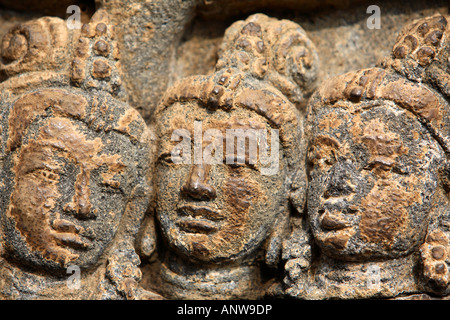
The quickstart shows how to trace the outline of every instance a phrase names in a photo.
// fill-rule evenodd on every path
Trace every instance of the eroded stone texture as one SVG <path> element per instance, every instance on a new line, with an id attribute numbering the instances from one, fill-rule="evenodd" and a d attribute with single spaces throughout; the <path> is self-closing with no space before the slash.
<path id="1" fill-rule="evenodd" d="M 392 52 L 392 56 L 382 61 L 381 65 L 414 81 L 428 87 L 444 97 L 447 102 L 450 98 L 448 69 L 449 65 L 449 50 L 450 42 L 448 38 L 449 26 L 448 16 L 438 14 L 417 20 L 404 27 L 395 44 Z M 436 217 L 433 223 L 428 229 L 428 234 L 421 248 L 421 264 L 425 289 L 439 295 L 445 295 L 449 294 L 448 277 L 449 270 L 447 257 L 449 245 L 449 233 L 448 214 L 444 213 Z M 434 115 L 435 119 L 431 129 L 443 148 L 448 154 L 449 150 L 448 119 L 433 111 L 430 116 Z M 446 193 L 448 193 L 448 176 L 447 161 L 442 162 L 441 178 Z"/>
<path id="2" fill-rule="evenodd" d="M 9 91 L 29 90 L 30 87 L 42 85 L 47 82 L 59 77 L 58 73 L 63 73 L 67 70 L 69 62 L 72 42 L 76 35 L 71 32 L 67 29 L 65 21 L 59 18 L 48 17 L 44 17 L 36 20 L 32 20 L 16 26 L 3 36 L 1 44 L 1 50 L 0 73 L 3 80 L 9 79 L 2 83 L 2 87 Z"/>
<path id="3" fill-rule="evenodd" d="M 97 4 L 109 13 L 116 28 L 118 39 L 123 53 L 121 62 L 124 72 L 124 84 L 129 94 L 128 98 L 130 105 L 137 109 L 146 120 L 150 120 L 165 91 L 171 84 L 177 72 L 172 68 L 175 61 L 175 51 L 188 23 L 193 19 L 198 0 L 159 0 L 151 1 L 131 0 L 127 1 L 117 0 L 108 1 L 100 0 Z"/>
<path id="4" fill-rule="evenodd" d="M 226 67 L 236 67 L 245 72 L 250 72 L 254 77 L 267 80 L 293 102 L 298 106 L 305 105 L 306 99 L 315 88 L 319 64 L 316 48 L 304 31 L 298 24 L 288 20 L 273 21 L 273 19 L 263 15 L 256 15 L 244 21 L 235 22 L 226 32 L 219 52 L 220 56 L 215 69 L 222 69 Z"/>
<path id="5" fill-rule="evenodd" d="M 141 287 L 140 257 L 144 260 L 142 285 L 169 298 L 209 299 L 254 298 L 269 295 L 310 299 L 355 298 L 433 299 L 448 295 L 449 231 L 448 205 L 449 173 L 447 161 L 449 149 L 448 6 L 445 0 L 408 2 L 381 0 L 381 30 L 368 30 L 366 3 L 356 0 L 271 1 L 133 0 L 64 1 L 0 0 L 0 5 L 23 13 L 0 9 L 0 32 L 4 33 L 14 21 L 23 22 L 5 34 L 0 47 L 1 155 L 1 246 L 0 297 L 11 299 L 153 299 L 162 297 Z M 239 165 L 222 162 L 235 157 L 216 137 L 238 129 L 280 130 L 280 152 L 276 174 L 261 174 L 271 169 L 261 162 L 250 163 L 251 153 L 244 154 Z M 67 5 L 80 5 L 84 27 L 79 31 L 66 29 Z M 81 266 L 81 289 L 68 288 L 66 269 L 71 265 Z M 198 164 L 191 148 L 213 155 L 224 150 L 218 164 Z M 317 82 L 325 81 L 310 101 L 307 140 L 302 134 L 304 107 Z M 155 128 L 159 138 L 158 162 L 150 156 L 155 144 L 141 116 Z M 175 164 L 170 152 L 181 146 L 178 161 L 191 154 L 192 164 Z M 307 161 L 310 184 L 305 207 L 305 143 L 309 145 Z M 158 203 L 150 202 L 152 183 L 159 189 Z M 238 22 L 244 15 L 263 11 L 281 20 L 257 14 Z M 406 26 L 394 40 L 404 21 L 426 16 Z M 202 134 L 202 142 L 194 145 L 195 132 Z M 157 175 L 150 184 L 152 167 L 156 165 Z M 159 214 L 156 224 L 148 203 Z M 156 239 L 155 227 L 159 228 L 163 239 Z M 285 277 L 283 289 L 275 278 Z M 392 54 L 373 67 L 392 48 Z M 58 17 L 41 17 L 41 13 Z"/>
<path id="6" fill-rule="evenodd" d="M 289 219 L 289 201 L 302 205 L 305 183 L 304 169 L 301 156 L 302 122 L 295 104 L 303 99 L 299 85 L 312 84 L 317 64 L 314 48 L 300 27 L 289 21 L 281 21 L 258 14 L 232 25 L 225 35 L 222 53 L 214 73 L 208 76 L 195 76 L 181 80 L 167 91 L 155 117 L 155 130 L 158 134 L 159 148 L 156 165 L 155 184 L 157 196 L 156 214 L 163 239 L 161 253 L 162 264 L 149 271 L 149 286 L 168 298 L 210 299 L 257 298 L 262 296 L 273 275 L 261 273 L 261 266 L 265 264 L 276 270 L 280 247 Z M 261 157 L 262 151 L 250 150 L 251 138 L 246 142 L 247 148 L 242 159 L 234 160 L 240 154 L 234 147 L 236 137 L 226 138 L 230 130 L 240 130 L 247 136 L 258 130 L 266 133 L 272 161 L 266 164 Z M 272 35 L 277 28 L 290 30 L 285 34 L 294 40 L 287 45 L 285 39 Z M 278 49 L 284 52 L 287 59 L 280 66 L 272 54 Z M 185 142 L 188 147 L 175 152 L 181 143 Z M 198 159 L 194 149 L 203 152 L 203 158 Z M 178 163 L 183 158 L 190 157 L 192 162 Z M 279 152 L 275 141 L 275 135 L 279 135 Z M 207 156 L 214 157 L 215 163 L 207 162 Z M 225 146 L 231 141 L 233 149 Z M 257 156 L 254 163 L 249 159 Z"/>
<path id="7" fill-rule="evenodd" d="M 65 22 L 58 18 L 43 18 L 25 23 L 11 30 L 3 39 L 1 71 L 9 78 L 0 85 L 8 89 L 3 91 L 1 124 L 2 144 L 1 226 L 3 251 L 1 260 L 0 297 L 7 299 L 114 299 L 153 298 L 158 296 L 137 287 L 141 277 L 140 260 L 134 249 L 134 242 L 152 195 L 150 180 L 151 146 L 151 134 L 138 112 L 120 100 L 120 83 L 117 65 L 111 65 L 107 74 L 95 66 L 98 60 L 107 65 L 117 62 L 119 58 L 112 39 L 112 27 L 105 12 L 99 10 L 89 24 L 85 25 L 80 35 L 67 29 Z M 67 270 L 74 271 L 73 266 L 79 271 L 80 284 L 68 283 Z M 83 73 L 72 72 L 75 59 L 83 59 L 87 72 Z M 91 46 L 79 48 L 87 42 Z"/>
<path id="8" fill-rule="evenodd" d="M 72 11 L 67 12 L 67 7 L 75 5 L 80 8 L 80 15 L 82 23 L 86 23 L 95 11 L 95 1 L 87 0 L 44 0 L 40 1 L 30 0 L 13 1 L 9 0 L 0 0 L 0 6 L 6 7 L 6 8 L 20 11 L 37 12 L 44 15 L 51 16 L 57 16 L 62 17 L 69 16 L 74 12 Z"/>
<path id="9" fill-rule="evenodd" d="M 127 98 L 123 85 L 119 57 L 119 51 L 118 44 L 116 40 L 115 28 L 110 22 L 109 15 L 103 10 L 99 10 L 93 17 L 89 23 L 83 25 L 81 32 L 81 36 L 77 39 L 74 50 L 74 56 L 71 62 L 71 80 L 74 84 L 86 90 L 93 89 L 98 89 L 105 91 L 122 100 L 126 100 Z"/>
<path id="10" fill-rule="evenodd" d="M 366 12 L 368 5 L 365 1 L 353 0 L 336 1 L 322 0 L 308 1 L 304 0 L 262 1 L 247 0 L 241 1 L 183 1 L 179 0 L 145 1 L 136 0 L 123 2 L 122 0 L 96 1 L 110 13 L 118 28 L 118 37 L 124 57 L 122 61 L 125 77 L 124 82 L 130 95 L 129 103 L 136 108 L 149 120 L 165 91 L 169 87 L 176 81 L 191 75 L 206 74 L 212 72 L 217 61 L 219 48 L 225 31 L 232 23 L 254 13 L 265 13 L 276 18 L 292 20 L 304 28 L 315 45 L 322 63 L 318 76 L 319 83 L 330 77 L 354 70 L 373 66 L 389 53 L 402 26 L 411 20 L 439 12 L 443 14 L 448 13 L 448 3 L 444 0 L 415 0 L 408 5 L 399 0 L 381 0 L 376 3 L 382 10 L 382 29 L 369 29 L 366 24 L 369 16 Z"/>

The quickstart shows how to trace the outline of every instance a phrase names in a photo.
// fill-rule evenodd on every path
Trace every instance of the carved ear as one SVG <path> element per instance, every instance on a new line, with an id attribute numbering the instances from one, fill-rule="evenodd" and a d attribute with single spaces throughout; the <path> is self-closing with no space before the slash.
<path id="1" fill-rule="evenodd" d="M 284 240 L 288 233 L 289 225 L 289 210 L 284 206 L 278 216 L 275 222 L 274 227 L 270 236 L 268 240 L 265 258 L 266 265 L 270 268 L 276 268 L 280 260 L 282 244 Z"/>
<path id="2" fill-rule="evenodd" d="M 307 181 L 305 171 L 302 169 L 298 169 L 290 178 L 289 185 L 290 185 L 288 198 L 288 202 L 282 209 L 277 218 L 271 235 L 268 240 L 267 249 L 265 258 L 267 266 L 271 268 L 276 268 L 280 259 L 282 246 L 283 242 L 289 235 L 290 216 L 289 203 L 298 213 L 302 214 L 305 205 Z"/>
<path id="3" fill-rule="evenodd" d="M 304 170 L 297 170 L 297 172 L 293 175 L 289 193 L 289 201 L 292 206 L 297 212 L 297 213 L 302 214 L 305 206 L 307 187 L 307 179 L 306 174 Z"/>
<path id="4" fill-rule="evenodd" d="M 138 233 L 136 241 L 136 249 L 139 256 L 143 259 L 148 259 L 152 255 L 156 248 L 156 234 L 155 223 L 153 214 L 148 214 L 145 218 Z"/>

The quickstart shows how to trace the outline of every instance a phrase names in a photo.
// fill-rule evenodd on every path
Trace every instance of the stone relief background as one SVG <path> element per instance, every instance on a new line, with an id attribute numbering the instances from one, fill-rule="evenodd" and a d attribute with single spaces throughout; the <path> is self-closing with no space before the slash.
<path id="1" fill-rule="evenodd" d="M 0 63 L 1 127 L 1 245 L 0 298 L 5 299 L 351 299 L 355 298 L 446 299 L 449 292 L 448 142 L 449 82 L 448 4 L 444 1 L 380 1 L 381 29 L 368 29 L 368 1 L 270 1 L 173 0 L 21 1 L 0 0 L 0 32 L 2 39 Z M 203 131 L 235 129 L 280 130 L 279 167 L 275 175 L 261 175 L 261 161 L 250 165 L 246 155 L 243 166 L 173 163 L 171 134 L 178 128 L 195 135 L 194 123 L 201 121 Z M 82 29 L 69 30 L 65 21 L 69 5 L 80 6 Z M 69 278 L 68 267 L 79 268 L 78 278 Z"/>

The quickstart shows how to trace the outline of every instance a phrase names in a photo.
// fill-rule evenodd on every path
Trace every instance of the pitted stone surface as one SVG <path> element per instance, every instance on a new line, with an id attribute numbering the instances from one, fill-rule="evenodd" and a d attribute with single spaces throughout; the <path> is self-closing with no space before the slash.
<path id="1" fill-rule="evenodd" d="M 169 0 L 0 1 L 0 299 L 258 299 L 262 298 L 301 299 L 449 299 L 450 230 L 449 201 L 450 114 L 449 9 L 446 0 L 380 1 L 381 29 L 369 29 L 367 5 L 364 1 L 292 0 L 273 1 Z M 81 29 L 69 29 L 65 19 L 73 17 L 68 5 L 80 7 Z"/>

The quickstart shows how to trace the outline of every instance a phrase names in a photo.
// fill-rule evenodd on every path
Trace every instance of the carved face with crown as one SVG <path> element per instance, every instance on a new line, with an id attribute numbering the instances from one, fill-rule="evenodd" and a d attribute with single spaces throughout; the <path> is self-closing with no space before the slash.
<path id="1" fill-rule="evenodd" d="M 419 111 L 431 121 L 438 116 L 438 109 L 430 110 L 439 103 L 425 88 L 398 79 L 384 78 L 383 70 L 369 69 L 356 73 L 349 73 L 325 83 L 310 103 L 309 124 L 310 129 L 308 158 L 310 179 L 307 199 L 309 222 L 316 242 L 326 254 L 344 260 L 359 260 L 393 258 L 409 254 L 423 242 L 439 185 L 439 168 L 445 156 L 440 145 L 412 111 Z M 428 110 L 416 108 L 419 101 L 427 101 Z M 350 84 L 346 89 L 340 87 Z"/>
<path id="2" fill-rule="evenodd" d="M 157 204 L 156 212 L 163 236 L 172 250 L 194 261 L 206 261 L 216 263 L 227 262 L 251 256 L 260 249 L 266 249 L 266 262 L 273 263 L 278 257 L 276 248 L 281 242 L 275 229 L 284 230 L 289 213 L 288 204 L 294 174 L 304 177 L 300 144 L 303 127 L 294 103 L 302 103 L 305 92 L 312 88 L 316 75 L 318 60 L 314 46 L 300 26 L 290 21 L 273 19 L 261 14 L 255 14 L 242 21 L 237 21 L 226 31 L 215 73 L 208 76 L 198 76 L 184 79 L 168 90 L 155 116 L 156 131 L 159 135 L 159 148 L 156 169 Z"/>
<path id="3" fill-rule="evenodd" d="M 50 270 L 60 270 L 70 264 L 75 264 L 82 268 L 94 265 L 113 240 L 128 206 L 133 204 L 132 195 L 136 187 L 148 190 L 145 167 L 149 149 L 139 141 L 146 127 L 135 110 L 126 108 L 107 98 L 91 103 L 82 95 L 58 89 L 47 89 L 22 96 L 14 103 L 7 119 L 8 131 L 5 172 L 8 176 L 6 189 L 10 191 L 5 199 L 8 204 L 2 218 L 6 248 L 10 256 L 21 263 Z M 134 208 L 141 211 L 146 208 Z"/>

